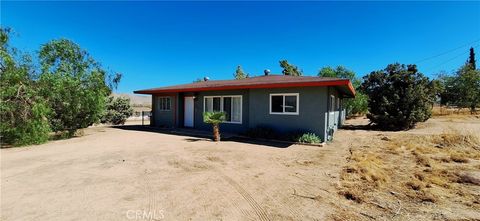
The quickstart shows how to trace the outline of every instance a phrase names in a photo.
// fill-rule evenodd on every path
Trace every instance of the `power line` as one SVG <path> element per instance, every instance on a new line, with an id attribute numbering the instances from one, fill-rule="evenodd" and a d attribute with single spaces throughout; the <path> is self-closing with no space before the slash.
<path id="1" fill-rule="evenodd" d="M 463 55 L 463 56 L 468 57 L 468 53 L 463 52 L 449 59 L 444 61 L 433 67 L 428 69 L 428 71 L 430 71 L 441 66 L 458 58 Z M 474 47 L 478 47 L 480 44 L 476 44 L 478 45 L 472 46 Z"/>
<path id="2" fill-rule="evenodd" d="M 439 57 L 446 54 L 453 52 L 459 49 L 463 48 L 479 41 L 480 41 L 480 39 L 478 39 L 476 40 L 463 45 L 447 51 L 437 54 L 433 56 L 422 59 L 418 61 L 414 62 L 414 64 L 417 64 L 434 58 Z"/>

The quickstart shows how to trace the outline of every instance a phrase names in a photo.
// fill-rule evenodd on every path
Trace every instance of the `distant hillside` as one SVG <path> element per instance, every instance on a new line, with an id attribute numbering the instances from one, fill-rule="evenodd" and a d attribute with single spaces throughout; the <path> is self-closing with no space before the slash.
<path id="1" fill-rule="evenodd" d="M 141 95 L 122 93 L 113 93 L 113 96 L 116 97 L 126 97 L 130 98 L 130 99 L 132 106 L 138 106 L 151 107 L 151 96 L 147 95 Z"/>

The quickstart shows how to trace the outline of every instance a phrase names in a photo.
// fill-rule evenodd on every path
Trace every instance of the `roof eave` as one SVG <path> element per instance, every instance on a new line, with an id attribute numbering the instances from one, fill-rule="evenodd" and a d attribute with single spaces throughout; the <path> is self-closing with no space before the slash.
<path id="1" fill-rule="evenodd" d="M 299 87 L 324 86 L 339 86 L 346 85 L 351 93 L 352 96 L 355 96 L 355 91 L 351 83 L 348 79 L 341 79 L 343 80 L 325 81 L 310 82 L 278 83 L 261 84 L 249 85 L 231 85 L 223 86 L 207 87 L 189 88 L 155 89 L 151 89 L 134 91 L 135 94 L 156 94 L 163 93 L 186 92 L 211 91 L 227 90 L 242 89 L 249 89 L 272 88 L 276 88 Z"/>

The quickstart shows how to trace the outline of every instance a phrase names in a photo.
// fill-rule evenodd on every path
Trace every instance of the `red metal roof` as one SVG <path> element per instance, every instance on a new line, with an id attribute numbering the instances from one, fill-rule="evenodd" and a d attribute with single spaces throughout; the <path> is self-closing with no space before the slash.
<path id="1" fill-rule="evenodd" d="M 148 89 L 133 91 L 137 94 L 153 94 L 177 92 L 190 92 L 203 91 L 224 90 L 245 89 L 268 88 L 304 87 L 313 86 L 336 86 L 342 89 L 344 93 L 349 96 L 355 96 L 355 91 L 351 83 L 348 79 L 334 78 L 324 77 L 302 76 L 276 75 L 268 75 L 266 76 L 259 76 L 236 80 L 211 80 L 178 85 Z"/>

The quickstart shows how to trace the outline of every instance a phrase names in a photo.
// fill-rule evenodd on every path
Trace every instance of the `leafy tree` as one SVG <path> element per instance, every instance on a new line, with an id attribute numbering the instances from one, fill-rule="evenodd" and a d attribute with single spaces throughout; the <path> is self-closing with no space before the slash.
<path id="1" fill-rule="evenodd" d="M 354 72 L 348 69 L 343 66 L 338 66 L 335 68 L 329 67 L 331 66 L 326 66 L 321 69 L 318 76 L 323 77 L 334 77 L 339 78 L 350 79 L 353 85 L 354 83 L 356 87 L 360 85 L 360 81 L 356 76 Z"/>
<path id="2" fill-rule="evenodd" d="M 480 104 L 480 70 L 476 70 L 476 65 L 474 49 L 470 47 L 470 54 L 466 64 L 459 68 L 455 75 L 449 75 L 445 74 L 440 76 L 439 80 L 443 86 L 441 95 L 440 93 L 441 100 L 441 104 L 457 106 L 459 108 L 469 108 L 472 114 L 476 113 L 476 109 Z"/>
<path id="3" fill-rule="evenodd" d="M 470 65 L 471 69 L 476 70 L 476 63 L 474 49 L 475 48 L 471 47 L 470 50 L 469 58 L 467 62 L 468 65 Z"/>
<path id="4" fill-rule="evenodd" d="M 456 99 L 458 96 L 453 88 L 457 83 L 455 77 L 450 75 L 446 73 L 443 73 L 438 75 L 437 81 L 440 82 L 441 88 L 443 90 L 441 90 L 439 95 L 440 99 L 440 104 L 450 106 L 455 104 L 457 100 Z"/>
<path id="5" fill-rule="evenodd" d="M 52 110 L 52 114 L 49 119 L 52 129 L 56 132 L 68 131 L 68 135 L 73 135 L 77 129 L 85 128 L 99 121 L 105 109 L 106 99 L 111 92 L 111 87 L 115 87 L 122 76 L 118 74 L 112 77 L 108 75 L 94 59 L 84 50 L 80 48 L 80 46 L 69 40 L 63 39 L 51 41 L 41 47 L 39 54 L 41 69 L 39 81 L 41 85 L 41 95 L 46 98 L 49 106 Z"/>
<path id="6" fill-rule="evenodd" d="M 368 109 L 368 99 L 366 95 L 362 93 L 359 89 L 361 82 L 356 76 L 354 72 L 342 66 L 338 66 L 334 68 L 328 66 L 321 69 L 318 74 L 319 77 L 333 77 L 349 79 L 352 83 L 353 87 L 355 88 L 357 92 L 355 98 L 351 99 L 346 99 L 345 104 L 344 102 L 347 113 L 347 116 L 362 114 L 366 113 Z"/>
<path id="7" fill-rule="evenodd" d="M 102 120 L 103 123 L 110 123 L 114 125 L 122 125 L 126 122 L 127 118 L 133 115 L 133 109 L 130 103 L 130 99 L 126 97 L 115 97 L 111 96 L 109 97 L 108 98 L 106 108 L 106 112 Z"/>
<path id="8" fill-rule="evenodd" d="M 303 74 L 301 70 L 296 66 L 292 64 L 288 63 L 288 61 L 286 60 L 283 60 L 279 61 L 280 65 L 281 68 L 283 68 L 282 73 L 285 75 L 298 76 L 302 76 Z"/>
<path id="9" fill-rule="evenodd" d="M 460 108 L 469 108 L 472 114 L 476 113 L 476 107 L 480 105 L 480 70 L 472 69 L 472 65 L 467 63 L 467 64 L 461 67 L 454 76 L 447 76 L 443 77 L 443 83 L 445 88 L 443 93 L 441 94 L 442 104 L 452 105 L 456 106 Z"/>
<path id="10" fill-rule="evenodd" d="M 458 105 L 460 107 L 470 108 L 472 114 L 476 113 L 476 107 L 480 105 L 480 70 L 473 69 L 475 66 L 474 62 L 473 65 L 467 65 L 460 68 L 457 73 L 457 84 L 453 87 L 457 91 Z"/>
<path id="11" fill-rule="evenodd" d="M 8 45 L 10 29 L 0 28 L 0 120 L 0 129 L 1 141 L 6 144 L 17 145 L 39 144 L 47 141 L 49 137 L 50 128 L 46 116 L 50 111 L 42 97 L 38 96 L 38 89 L 35 81 L 33 81 L 33 70 L 29 56 L 21 56 L 21 60 L 16 58 L 16 48 L 12 48 Z"/>
<path id="12" fill-rule="evenodd" d="M 242 79 L 247 78 L 250 76 L 246 73 L 245 73 L 240 65 L 238 65 L 236 71 L 234 75 L 235 79 Z"/>
<path id="13" fill-rule="evenodd" d="M 219 140 L 220 142 L 220 135 L 219 126 L 226 118 L 226 116 L 224 112 L 204 112 L 203 118 L 204 116 L 204 122 L 207 123 L 212 124 L 213 129 L 213 133 L 214 141 L 218 142 Z"/>
<path id="14" fill-rule="evenodd" d="M 418 72 L 416 65 L 407 65 L 396 63 L 387 66 L 384 70 L 374 71 L 364 77 L 364 81 L 361 86 L 362 91 L 368 96 L 369 100 L 368 107 L 370 112 L 367 115 L 371 122 L 377 125 L 383 129 L 391 130 L 408 129 L 414 127 L 416 123 L 426 121 L 431 115 L 431 109 L 435 94 L 433 85 L 429 79 L 422 74 Z"/>

